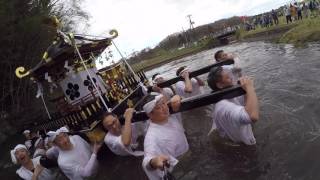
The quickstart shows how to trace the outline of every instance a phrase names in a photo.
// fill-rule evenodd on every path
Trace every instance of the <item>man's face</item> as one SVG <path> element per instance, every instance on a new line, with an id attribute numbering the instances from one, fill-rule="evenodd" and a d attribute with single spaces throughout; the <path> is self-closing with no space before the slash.
<path id="1" fill-rule="evenodd" d="M 21 149 L 16 150 L 15 155 L 16 158 L 18 163 L 20 164 L 24 164 L 28 162 L 30 159 L 30 158 L 29 154 L 27 150 L 23 148 L 19 148 Z"/>
<path id="2" fill-rule="evenodd" d="M 25 138 L 28 140 L 31 138 L 30 135 L 30 133 L 24 133 Z"/>
<path id="3" fill-rule="evenodd" d="M 157 103 L 153 110 L 148 114 L 151 120 L 157 122 L 162 122 L 167 120 L 170 114 L 169 111 L 169 109 L 166 102 L 164 98 L 162 97 Z"/>
<path id="4" fill-rule="evenodd" d="M 70 139 L 67 133 L 59 133 L 61 134 L 57 135 L 53 142 L 55 142 L 53 143 L 61 149 L 64 150 L 70 150 L 70 147 L 72 147 L 72 145 L 70 141 Z"/>
<path id="5" fill-rule="evenodd" d="M 158 84 L 164 82 L 164 78 L 162 77 L 157 77 L 159 78 L 155 79 L 155 82 Z"/>
<path id="6" fill-rule="evenodd" d="M 229 55 L 227 53 L 223 52 L 221 53 L 220 54 L 219 60 L 220 62 L 223 61 L 228 60 L 229 59 Z"/>
<path id="7" fill-rule="evenodd" d="M 233 85 L 233 83 L 232 79 L 227 71 L 223 70 L 222 69 L 221 75 L 221 79 L 217 84 L 217 86 L 221 89 L 229 87 Z"/>
<path id="8" fill-rule="evenodd" d="M 103 124 L 104 128 L 113 134 L 120 134 L 121 132 L 121 126 L 119 121 L 118 118 L 112 115 L 110 115 L 106 117 L 103 120 Z"/>

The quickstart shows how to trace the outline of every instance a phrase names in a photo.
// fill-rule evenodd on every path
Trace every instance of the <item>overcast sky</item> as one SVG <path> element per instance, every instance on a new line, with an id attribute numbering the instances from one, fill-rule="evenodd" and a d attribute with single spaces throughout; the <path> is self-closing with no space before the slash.
<path id="1" fill-rule="evenodd" d="M 129 54 L 135 51 L 148 47 L 153 47 L 168 35 L 180 31 L 189 27 L 188 21 L 186 15 L 191 14 L 196 26 L 213 22 L 222 18 L 227 18 L 232 16 L 255 15 L 281 6 L 291 1 L 289 0 L 196 0 L 112 0 L 86 0 L 83 6 L 86 11 L 88 11 L 91 16 L 89 24 L 88 34 L 105 36 L 108 30 L 115 28 L 119 31 L 119 36 L 115 41 L 123 53 Z"/>

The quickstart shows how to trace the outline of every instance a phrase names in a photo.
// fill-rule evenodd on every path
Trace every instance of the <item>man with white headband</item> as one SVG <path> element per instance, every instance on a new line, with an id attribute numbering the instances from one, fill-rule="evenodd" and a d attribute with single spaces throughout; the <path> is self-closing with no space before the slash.
<path id="1" fill-rule="evenodd" d="M 153 85 L 152 89 L 155 93 L 156 92 L 163 94 L 166 98 L 168 100 L 170 100 L 174 95 L 174 93 L 171 88 L 167 87 L 163 88 L 158 87 L 157 85 L 165 81 L 164 77 L 161 74 L 157 73 L 153 75 L 152 78 Z"/>
<path id="2" fill-rule="evenodd" d="M 104 139 L 105 144 L 106 144 L 111 151 L 116 154 L 122 156 L 127 156 L 131 155 L 136 156 L 143 156 L 144 152 L 142 151 L 135 151 L 134 149 L 138 147 L 137 138 L 140 136 L 144 135 L 145 127 L 145 122 L 141 122 L 131 123 L 134 110 L 133 108 L 129 108 L 124 112 L 125 123 L 122 127 L 117 116 L 111 112 L 106 112 L 103 116 L 102 123 L 104 128 L 108 131 Z"/>
<path id="3" fill-rule="evenodd" d="M 28 180 L 53 180 L 56 178 L 55 177 L 52 171 L 41 166 L 40 161 L 40 157 L 37 157 L 32 159 L 30 158 L 30 154 L 26 146 L 21 144 L 19 144 L 10 152 L 12 160 L 13 163 L 21 165 L 21 166 L 16 172 L 21 179 Z"/>
<path id="4" fill-rule="evenodd" d="M 101 146 L 101 144 L 94 143 L 93 152 L 91 150 L 91 146 L 83 139 L 79 135 L 68 136 L 68 130 L 65 126 L 55 131 L 51 131 L 47 133 L 47 134 L 52 141 L 53 145 L 57 147 L 59 152 L 58 159 L 58 164 L 60 168 L 69 179 L 74 180 L 81 180 L 87 177 L 92 176 L 98 167 L 98 163 L 96 157 L 97 157 L 97 153 Z"/>
<path id="5" fill-rule="evenodd" d="M 222 66 L 225 71 L 229 73 L 229 75 L 232 79 L 232 83 L 235 85 L 239 79 L 242 75 L 242 70 L 240 67 L 240 62 L 239 58 L 230 53 L 227 53 L 222 50 L 218 50 L 214 55 L 216 62 L 222 62 L 228 60 L 234 60 L 235 63 L 231 65 L 226 65 Z"/>
<path id="6" fill-rule="evenodd" d="M 189 75 L 189 70 L 186 66 L 182 66 L 184 67 L 180 67 L 176 72 L 176 75 L 184 78 L 184 81 L 180 81 L 176 83 L 176 93 L 182 97 L 186 98 L 201 94 L 201 90 L 200 87 L 203 86 L 204 86 L 204 82 L 200 79 L 198 77 L 190 78 Z"/>
<path id="7" fill-rule="evenodd" d="M 29 150 L 32 146 L 31 136 L 30 133 L 31 133 L 30 130 L 25 130 L 23 131 L 23 135 L 24 135 L 26 139 L 25 144 L 25 145 Z"/>
<path id="8" fill-rule="evenodd" d="M 147 175 L 150 180 L 157 180 L 163 178 L 164 174 L 164 168 L 168 167 L 170 172 L 178 162 L 177 158 L 179 157 L 188 151 L 189 147 L 186 137 L 184 133 L 184 129 L 181 121 L 181 117 L 180 113 L 170 115 L 168 106 L 162 94 L 156 95 L 149 95 L 145 100 L 144 104 L 143 109 L 147 114 L 150 119 L 150 124 L 147 131 L 144 142 L 144 146 L 145 156 L 142 164 L 143 168 Z M 180 107 L 181 97 L 177 95 L 170 100 L 173 111 L 178 111 Z"/>

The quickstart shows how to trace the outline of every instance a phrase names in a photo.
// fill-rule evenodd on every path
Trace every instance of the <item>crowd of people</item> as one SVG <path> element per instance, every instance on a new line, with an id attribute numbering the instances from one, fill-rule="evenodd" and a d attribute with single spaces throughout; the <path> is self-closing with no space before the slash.
<path id="1" fill-rule="evenodd" d="M 174 87 L 169 87 L 161 88 L 157 84 L 165 81 L 166 77 L 158 73 L 152 76 L 153 87 L 143 99 L 143 109 L 150 120 L 132 123 L 134 108 L 128 108 L 123 115 L 125 120 L 122 126 L 118 117 L 111 112 L 106 112 L 102 118 L 102 126 L 107 132 L 104 138 L 104 142 L 109 149 L 115 154 L 119 156 L 143 156 L 142 167 L 147 177 L 151 180 L 156 180 L 168 177 L 175 166 L 185 153 L 189 151 L 189 146 L 184 127 L 181 113 L 170 114 L 169 109 L 170 107 L 174 112 L 178 112 L 181 105 L 181 100 L 202 94 L 203 90 L 202 88 L 206 83 L 198 77 L 189 78 L 190 69 L 184 66 L 177 69 L 176 75 L 182 77 L 183 81 L 177 82 Z M 85 137 L 77 135 L 70 135 L 68 127 L 62 127 L 54 131 L 49 131 L 43 136 L 32 133 L 28 130 L 24 131 L 26 140 L 24 144 L 19 144 L 11 150 L 12 162 L 21 166 L 16 172 L 19 178 L 27 180 L 39 180 L 55 179 L 56 175 L 52 168 L 57 166 L 67 178 L 73 180 L 80 180 L 94 175 L 98 169 L 98 165 L 97 154 L 103 144 L 96 142 L 90 144 Z M 207 77 L 207 83 L 212 91 L 218 91 L 232 86 L 239 83 L 246 92 L 246 95 L 240 96 L 235 98 L 222 100 L 215 104 L 212 114 L 212 128 L 210 133 L 215 132 L 222 138 L 244 146 L 253 146 L 257 143 L 251 126 L 259 120 L 259 110 L 258 101 L 254 86 L 253 80 L 247 76 L 243 76 L 238 61 L 233 65 L 228 65 L 212 68 Z M 231 59 L 236 60 L 233 55 L 220 50 L 215 53 L 215 62 L 219 62 Z M 143 149 L 138 148 L 138 137 L 144 137 Z"/>
<path id="2" fill-rule="evenodd" d="M 277 10 L 272 9 L 272 10 L 273 11 L 264 13 L 253 18 L 252 23 L 246 22 L 246 30 L 250 30 L 254 29 L 259 26 L 263 28 L 268 27 L 279 24 L 279 18 L 280 16 L 284 16 L 287 24 L 300 20 L 312 17 L 316 17 L 320 15 L 320 4 L 319 0 L 312 0 L 308 2 L 303 1 L 301 2 L 296 2 L 290 3 Z"/>

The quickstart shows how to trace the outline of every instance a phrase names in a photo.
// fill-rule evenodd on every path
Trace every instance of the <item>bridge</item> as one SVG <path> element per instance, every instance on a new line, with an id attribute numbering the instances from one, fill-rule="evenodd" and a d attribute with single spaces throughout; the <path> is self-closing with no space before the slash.
<path id="1" fill-rule="evenodd" d="M 214 39 L 218 39 L 221 45 L 224 45 L 229 44 L 230 40 L 229 39 L 234 36 L 235 36 L 237 29 L 236 27 L 229 27 L 225 29 L 214 34 L 213 37 Z"/>

